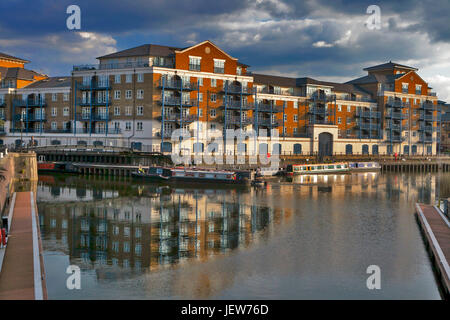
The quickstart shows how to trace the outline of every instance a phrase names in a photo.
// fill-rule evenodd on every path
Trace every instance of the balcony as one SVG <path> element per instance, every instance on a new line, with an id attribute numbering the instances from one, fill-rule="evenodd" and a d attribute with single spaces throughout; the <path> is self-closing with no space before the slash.
<path id="1" fill-rule="evenodd" d="M 2 99 L 0 99 L 0 107 L 5 107 L 6 105 L 6 101 Z"/>
<path id="2" fill-rule="evenodd" d="M 396 112 L 388 111 L 385 116 L 386 118 L 399 119 L 408 119 L 408 114 L 405 114 L 401 112 Z"/>
<path id="3" fill-rule="evenodd" d="M 38 113 L 39 114 L 16 114 L 14 117 L 14 121 L 26 122 L 37 121 L 47 121 L 46 116 L 47 115 Z"/>
<path id="4" fill-rule="evenodd" d="M 241 105 L 241 101 L 231 101 L 226 103 L 226 107 L 224 102 L 221 106 L 221 108 L 225 108 L 225 107 L 230 110 L 254 110 L 255 107 L 253 103 L 250 103 L 246 102 L 242 103 L 242 107 Z"/>
<path id="5" fill-rule="evenodd" d="M 92 129 L 86 128 L 77 128 L 75 129 L 68 129 L 71 131 L 68 133 L 85 134 L 119 134 L 121 133 L 121 129 L 117 128 L 107 128 L 109 129 L 103 128 L 90 128 Z"/>
<path id="6" fill-rule="evenodd" d="M 36 107 L 45 106 L 46 104 L 46 100 L 43 98 L 39 99 L 15 99 L 13 100 L 13 104 L 17 107 Z"/>
<path id="7" fill-rule="evenodd" d="M 105 100 L 103 99 L 99 99 L 95 97 L 92 97 L 90 101 L 87 99 L 77 99 L 77 105 L 82 106 L 106 106 L 111 105 L 111 100 L 109 99 Z"/>
<path id="8" fill-rule="evenodd" d="M 87 91 L 94 90 L 98 91 L 105 90 L 109 90 L 112 88 L 108 80 L 106 83 L 104 83 L 92 82 L 88 84 L 80 83 L 77 84 L 77 88 L 81 90 L 82 91 Z"/>
<path id="9" fill-rule="evenodd" d="M 394 108 L 408 108 L 410 107 L 410 103 L 408 102 L 404 102 L 400 100 L 396 100 L 388 99 L 386 103 L 386 106 Z"/>
<path id="10" fill-rule="evenodd" d="M 365 111 L 357 110 L 356 116 L 362 118 L 380 118 L 380 112 L 370 111 Z"/>
<path id="11" fill-rule="evenodd" d="M 427 114 L 421 113 L 419 116 L 419 120 L 422 121 L 436 121 L 436 118 L 431 114 Z"/>
<path id="12" fill-rule="evenodd" d="M 336 95 L 334 94 L 329 94 L 314 92 L 314 93 L 309 95 L 307 100 L 314 101 L 327 102 L 331 102 L 336 100 Z"/>
<path id="13" fill-rule="evenodd" d="M 183 81 L 180 79 L 168 79 L 164 77 L 160 79 L 158 86 L 158 88 L 168 90 L 189 91 L 193 91 L 198 89 L 198 87 L 197 83 L 191 82 Z"/>
<path id="14" fill-rule="evenodd" d="M 189 70 L 192 71 L 199 71 L 201 70 L 200 65 L 201 64 L 189 64 Z"/>
<path id="15" fill-rule="evenodd" d="M 283 107 L 269 104 L 259 103 L 257 106 L 258 113 L 259 112 L 267 112 L 276 113 L 283 112 Z"/>
<path id="16" fill-rule="evenodd" d="M 162 122 L 163 119 L 165 122 L 173 122 L 182 123 L 180 122 L 187 123 L 191 123 L 195 121 L 197 121 L 198 118 L 197 115 L 186 115 L 180 116 L 180 114 L 176 114 L 172 113 L 173 114 L 167 114 L 163 116 L 165 117 L 160 116 L 159 118 Z"/>
<path id="17" fill-rule="evenodd" d="M 280 126 L 281 124 L 279 120 L 267 118 L 259 119 L 259 117 L 257 122 L 258 126 L 276 127 Z M 254 122 L 256 126 L 256 118 Z"/>
<path id="18" fill-rule="evenodd" d="M 256 91 L 259 93 L 267 94 L 280 95 L 294 96 L 293 88 L 289 88 L 288 90 L 284 89 L 286 90 L 275 91 L 273 87 L 262 87 L 264 88 L 260 88 Z"/>
<path id="19" fill-rule="evenodd" d="M 423 102 L 420 107 L 420 108 L 425 110 L 432 111 L 436 109 L 436 105 L 435 105 L 431 102 Z"/>
<path id="20" fill-rule="evenodd" d="M 419 142 L 422 143 L 432 143 L 433 141 L 433 139 L 431 135 L 425 135 L 421 134 L 420 136 L 419 134 Z"/>
<path id="21" fill-rule="evenodd" d="M 76 116 L 76 120 L 79 121 L 108 121 L 111 115 L 107 113 L 77 113 Z"/>
<path id="22" fill-rule="evenodd" d="M 224 74 L 224 67 L 214 67 L 214 73 Z"/>
<path id="23" fill-rule="evenodd" d="M 253 119 L 251 118 L 242 118 L 238 116 L 229 116 L 226 118 L 227 124 L 241 125 L 242 122 L 242 125 L 248 125 L 253 123 Z M 222 123 L 226 122 L 225 121 L 225 116 L 224 118 L 223 116 L 219 118 L 219 122 Z"/>
<path id="24" fill-rule="evenodd" d="M 366 130 L 379 130 L 380 128 L 380 124 L 374 123 L 357 123 L 355 127 L 358 128 Z"/>
<path id="25" fill-rule="evenodd" d="M 420 124 L 419 129 L 419 131 L 433 132 L 433 126 L 431 125 L 426 125 Z"/>
<path id="26" fill-rule="evenodd" d="M 158 103 L 162 106 L 164 101 L 164 106 L 179 106 L 188 107 L 197 106 L 197 100 L 193 99 L 181 99 L 181 97 L 165 97 L 164 100 L 159 100 Z"/>
<path id="27" fill-rule="evenodd" d="M 246 86 L 242 86 L 230 84 L 226 85 L 225 85 L 221 91 L 222 93 L 229 94 L 236 94 L 234 95 L 240 94 L 247 95 L 251 95 L 255 93 L 255 88 L 251 88 Z"/>
<path id="28" fill-rule="evenodd" d="M 387 142 L 402 142 L 406 140 L 406 138 L 402 136 L 398 135 L 392 135 L 392 136 L 388 134 L 386 138 Z"/>

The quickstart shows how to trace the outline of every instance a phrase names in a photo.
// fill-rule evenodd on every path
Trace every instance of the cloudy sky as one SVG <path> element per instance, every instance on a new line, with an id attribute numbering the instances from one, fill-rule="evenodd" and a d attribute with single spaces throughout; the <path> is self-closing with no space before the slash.
<path id="1" fill-rule="evenodd" d="M 0 0 L 0 51 L 30 60 L 29 68 L 54 76 L 69 75 L 73 64 L 95 63 L 95 57 L 146 43 L 178 46 L 182 47 L 209 39 L 242 62 L 249 64 L 252 71 L 291 76 L 307 76 L 330 81 L 345 81 L 364 75 L 362 68 L 390 60 L 419 68 L 419 73 L 438 94 L 439 99 L 450 101 L 450 0 L 419 0 L 385 1 L 361 0 L 356 1 L 336 0 L 297 1 L 281 0 L 137 0 L 133 1 L 113 0 Z M 67 6 L 75 4 L 81 8 L 81 31 L 68 30 L 66 26 Z M 381 12 L 381 29 L 370 29 L 365 24 L 370 15 L 366 11 L 369 5 L 379 5 Z"/>

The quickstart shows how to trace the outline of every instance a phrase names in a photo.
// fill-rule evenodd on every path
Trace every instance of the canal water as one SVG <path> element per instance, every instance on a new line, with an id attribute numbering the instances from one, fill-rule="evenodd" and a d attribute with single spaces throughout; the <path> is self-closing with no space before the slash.
<path id="1" fill-rule="evenodd" d="M 171 187 L 116 178 L 46 175 L 40 175 L 37 197 L 49 299 L 440 299 L 439 289 L 414 214 L 414 202 L 433 203 L 437 197 L 449 196 L 450 173 L 395 174 L 361 173 L 352 175 L 297 176 L 292 180 L 274 180 L 259 188 L 236 188 L 217 185 L 205 187 L 182 185 Z M 380 266 L 381 274 L 381 290 L 367 289 L 367 268 L 372 265 Z M 67 289 L 68 265 L 80 267 L 80 289 Z"/>

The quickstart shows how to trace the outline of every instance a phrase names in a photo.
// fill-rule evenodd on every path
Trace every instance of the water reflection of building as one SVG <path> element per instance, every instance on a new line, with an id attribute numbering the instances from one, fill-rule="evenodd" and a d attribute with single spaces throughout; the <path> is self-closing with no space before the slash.
<path id="1" fill-rule="evenodd" d="M 281 221 L 282 211 L 247 203 L 246 197 L 233 190 L 191 190 L 177 189 L 153 190 L 151 197 L 144 191 L 142 197 L 125 197 L 86 201 L 77 201 L 78 194 L 76 189 L 66 190 L 59 195 L 65 198 L 64 202 L 51 202 L 46 201 L 50 196 L 58 198 L 55 192 L 55 186 L 41 185 L 39 192 L 39 208 L 41 228 L 44 238 L 54 240 L 53 249 L 61 250 L 69 253 L 71 263 L 79 265 L 83 268 L 101 268 L 107 270 L 116 266 L 132 269 L 136 271 L 148 269 L 153 270 L 162 266 L 185 262 L 190 259 L 205 260 L 210 257 L 242 246 L 246 247 L 258 239 L 254 235 L 270 226 L 273 220 Z M 108 275 L 99 272 L 99 277 Z M 70 194 L 73 198 L 68 200 Z M 59 246 L 55 243 L 61 241 Z"/>

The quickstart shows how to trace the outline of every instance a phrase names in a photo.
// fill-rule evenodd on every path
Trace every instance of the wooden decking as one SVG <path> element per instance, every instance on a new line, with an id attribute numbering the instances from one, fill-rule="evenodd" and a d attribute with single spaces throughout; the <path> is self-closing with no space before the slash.
<path id="1" fill-rule="evenodd" d="M 429 249 L 430 254 L 439 278 L 443 293 L 445 299 L 450 299 L 450 270 L 449 266 L 450 256 L 450 223 L 442 213 L 436 208 L 434 206 L 421 204 L 416 204 L 416 211 L 419 224 L 420 225 L 424 235 L 424 239 Z"/>
<path id="2" fill-rule="evenodd" d="M 0 276 L 0 299 L 5 300 L 19 299 L 22 300 L 38 300 L 47 298 L 44 276 L 43 262 L 41 254 L 42 250 L 40 239 L 39 225 L 37 217 L 36 206 L 33 192 L 17 192 L 16 197 L 6 251 Z"/>

